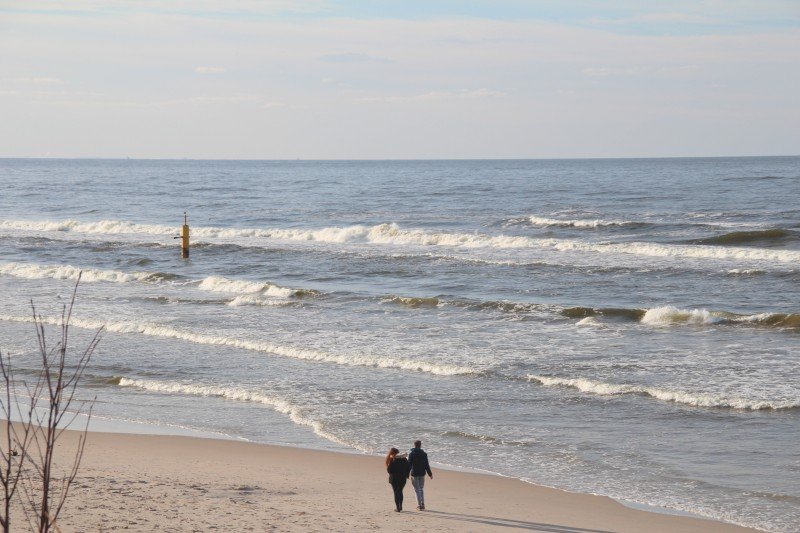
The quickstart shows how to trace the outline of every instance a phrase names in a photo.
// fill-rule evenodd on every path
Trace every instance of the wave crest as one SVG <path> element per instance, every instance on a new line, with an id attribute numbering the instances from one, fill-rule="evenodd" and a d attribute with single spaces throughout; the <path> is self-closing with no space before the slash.
<path id="1" fill-rule="evenodd" d="M 570 220 L 541 217 L 530 215 L 526 220 L 530 225 L 549 227 L 553 226 L 594 229 L 601 227 L 643 226 L 645 223 L 629 221 L 608 220 L 596 219 L 580 219 Z"/>
<path id="2" fill-rule="evenodd" d="M 308 290 L 301 291 L 279 286 L 266 282 L 254 282 L 242 280 L 234 280 L 219 276 L 210 276 L 203 279 L 198 285 L 199 289 L 213 292 L 217 292 L 241 294 L 260 293 L 266 296 L 270 296 L 282 298 L 289 298 L 298 295 L 299 293 L 306 294 L 312 292 Z"/>
<path id="3" fill-rule="evenodd" d="M 691 244 L 707 245 L 730 246 L 734 246 L 756 242 L 760 242 L 772 244 L 784 242 L 797 237 L 795 233 L 779 228 L 745 231 L 739 231 L 731 232 L 716 236 L 688 241 Z"/>
<path id="4" fill-rule="evenodd" d="M 223 387 L 205 384 L 172 382 L 151 380 L 139 380 L 122 377 L 118 379 L 117 384 L 122 387 L 130 387 L 152 392 L 208 397 L 215 397 L 232 401 L 258 403 L 265 405 L 280 413 L 288 416 L 295 424 L 311 428 L 315 434 L 328 440 L 350 447 L 354 447 L 365 452 L 371 451 L 342 440 L 330 432 L 326 430 L 323 423 L 306 415 L 303 410 L 284 399 L 257 391 L 250 390 L 239 387 Z"/>
<path id="5" fill-rule="evenodd" d="M 141 272 L 126 273 L 121 271 L 110 270 L 83 269 L 69 265 L 42 265 L 27 263 L 12 263 L 0 264 L 0 274 L 26 279 L 43 279 L 47 278 L 69 280 L 78 280 L 78 275 L 82 272 L 81 279 L 85 282 L 113 282 L 122 283 L 140 281 L 144 282 L 156 280 L 168 275 L 163 273 Z"/>
<path id="6" fill-rule="evenodd" d="M 528 381 L 535 382 L 548 387 L 567 387 L 576 389 L 582 392 L 604 396 L 637 394 L 665 401 L 683 404 L 695 407 L 707 407 L 728 408 L 744 410 L 778 410 L 791 409 L 800 407 L 800 399 L 792 400 L 764 400 L 730 397 L 705 393 L 693 393 L 636 385 L 608 383 L 581 378 L 564 378 L 531 374 L 527 376 Z"/>
<path id="7" fill-rule="evenodd" d="M 647 310 L 641 318 L 641 323 L 656 326 L 664 326 L 676 324 L 693 324 L 702 325 L 725 324 L 737 324 L 784 328 L 800 328 L 800 314 L 790 313 L 762 313 L 750 315 L 745 315 L 721 311 L 712 311 L 705 309 L 682 309 L 672 306 L 664 306 Z"/>
<path id="8" fill-rule="evenodd" d="M 436 307 L 440 305 L 440 300 L 436 297 L 412 297 L 390 296 L 382 300 L 382 302 L 395 304 L 413 308 L 427 307 L 430 308 Z"/>
<path id="9" fill-rule="evenodd" d="M 466 375 L 477 375 L 482 373 L 473 368 L 448 364 L 441 364 L 409 359 L 365 354 L 356 354 L 350 355 L 329 353 L 310 349 L 281 345 L 255 340 L 248 340 L 193 332 L 162 325 L 129 321 L 117 322 L 109 322 L 73 317 L 70 322 L 72 326 L 89 329 L 104 329 L 110 332 L 126 334 L 138 334 L 156 337 L 168 338 L 205 345 L 226 346 L 301 360 L 325 362 L 348 366 L 381 368 L 414 371 L 443 376 Z M 31 322 L 33 318 L 0 314 L 0 320 L 16 322 Z M 46 324 L 59 325 L 60 321 L 54 318 L 43 318 Z"/>
<path id="10" fill-rule="evenodd" d="M 433 232 L 417 229 L 402 229 L 395 223 L 386 223 L 373 226 L 361 226 L 331 227 L 313 230 L 307 229 L 254 229 L 207 227 L 196 227 L 192 230 L 194 237 L 225 239 L 259 238 L 328 243 L 363 243 L 393 245 L 434 246 L 511 249 L 518 248 L 542 248 L 566 252 L 616 253 L 655 257 L 691 258 L 777 262 L 800 262 L 800 250 L 778 250 L 750 247 L 727 247 L 692 244 L 661 244 L 644 242 L 596 243 L 565 239 L 539 239 L 521 236 L 493 235 L 474 233 L 459 233 Z M 138 224 L 124 221 L 103 221 L 92 223 L 82 223 L 72 220 L 61 222 L 44 221 L 40 222 L 5 220 L 0 222 L 0 228 L 34 231 L 66 231 L 102 234 L 147 234 L 165 237 L 175 235 L 178 227 L 172 226 Z"/>

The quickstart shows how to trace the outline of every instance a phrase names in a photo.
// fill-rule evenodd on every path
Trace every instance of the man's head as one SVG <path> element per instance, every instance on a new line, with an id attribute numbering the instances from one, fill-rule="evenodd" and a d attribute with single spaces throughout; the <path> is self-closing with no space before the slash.
<path id="1" fill-rule="evenodd" d="M 422 444 L 420 440 L 416 440 L 415 442 L 414 440 L 414 446 L 416 449 L 420 449 Z"/>

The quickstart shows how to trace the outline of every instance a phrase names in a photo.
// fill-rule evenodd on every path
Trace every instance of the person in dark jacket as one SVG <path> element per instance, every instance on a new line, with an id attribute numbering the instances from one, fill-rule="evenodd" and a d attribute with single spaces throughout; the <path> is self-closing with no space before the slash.
<path id="1" fill-rule="evenodd" d="M 403 490 L 409 475 L 410 469 L 410 464 L 405 454 L 399 454 L 399 450 L 393 447 L 389 451 L 386 457 L 385 463 L 387 472 L 389 475 L 389 481 L 394 492 L 394 499 L 397 513 L 402 511 L 403 495 Z"/>
<path id="2" fill-rule="evenodd" d="M 417 510 L 425 510 L 424 497 L 424 483 L 426 474 L 432 479 L 433 476 L 431 471 L 426 452 L 421 447 L 421 441 L 418 440 L 414 442 L 414 447 L 410 452 L 408 456 L 408 461 L 410 464 L 410 474 L 413 486 L 415 490 L 418 504 Z"/>

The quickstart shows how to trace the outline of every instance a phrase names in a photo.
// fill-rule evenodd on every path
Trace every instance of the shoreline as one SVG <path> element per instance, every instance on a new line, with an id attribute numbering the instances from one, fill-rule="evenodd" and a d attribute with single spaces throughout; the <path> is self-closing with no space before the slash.
<path id="1" fill-rule="evenodd" d="M 498 474 L 461 471 L 434 464 L 434 478 L 426 483 L 427 512 L 416 511 L 411 483 L 405 487 L 405 512 L 395 513 L 381 456 L 256 443 L 242 440 L 179 435 L 90 431 L 79 474 L 58 524 L 65 531 L 131 529 L 141 531 L 248 530 L 263 531 L 341 531 L 365 529 L 396 531 L 492 531 L 514 529 L 561 533 L 616 532 L 742 532 L 755 530 L 703 517 L 679 515 L 635 508 L 605 496 L 577 493 L 542 486 Z M 80 433 L 67 430 L 58 456 L 66 455 Z"/>
<path id="2" fill-rule="evenodd" d="M 311 446 L 274 444 L 254 441 L 244 438 L 216 432 L 173 425 L 161 425 L 153 423 L 94 417 L 93 415 L 91 425 L 100 425 L 106 427 L 99 429 L 88 429 L 90 433 L 130 434 L 143 435 L 181 436 L 202 439 L 249 443 L 266 446 L 275 446 L 295 449 L 347 454 L 365 457 L 376 457 L 383 459 L 383 455 L 365 452 L 332 443 L 330 448 L 317 447 Z M 601 494 L 578 492 L 542 484 L 496 472 L 452 465 L 433 461 L 431 465 L 437 468 L 454 472 L 491 476 L 514 480 L 540 488 L 565 492 L 569 494 L 580 494 L 608 498 L 630 509 L 659 514 L 686 517 L 717 522 L 730 525 L 738 525 L 718 519 L 686 511 L 653 505 L 634 501 L 621 499 Z"/>

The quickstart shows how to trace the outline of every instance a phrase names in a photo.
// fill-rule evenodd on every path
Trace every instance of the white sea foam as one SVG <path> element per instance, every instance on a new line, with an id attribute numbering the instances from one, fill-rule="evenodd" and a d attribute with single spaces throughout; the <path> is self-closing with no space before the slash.
<path id="1" fill-rule="evenodd" d="M 77 280 L 80 272 L 82 282 L 106 282 L 119 283 L 142 282 L 164 282 L 164 274 L 152 272 L 125 272 L 114 270 L 103 270 L 80 268 L 70 265 L 45 265 L 11 262 L 13 263 L 0 263 L 0 274 L 27 279 L 43 279 L 48 278 L 70 280 Z M 219 276 L 209 276 L 198 283 L 197 288 L 204 291 L 240 294 L 228 303 L 233 306 L 248 305 L 281 305 L 287 302 L 275 299 L 286 299 L 303 294 L 312 294 L 314 291 L 283 287 L 267 282 L 254 282 L 242 280 L 234 280 Z"/>
<path id="2" fill-rule="evenodd" d="M 793 262 L 800 261 L 800 251 L 792 250 L 781 250 L 747 247 L 724 247 L 709 245 L 675 245 L 640 242 L 620 243 L 590 243 L 581 241 L 549 239 L 540 244 L 544 246 L 548 246 L 560 251 L 588 251 L 600 253 L 614 253 L 636 255 L 652 257 L 712 259 L 734 261 L 787 262 Z"/>
<path id="3" fill-rule="evenodd" d="M 758 325 L 790 328 L 800 326 L 800 319 L 796 314 L 774 313 L 759 313 L 750 315 L 738 314 L 721 311 L 712 311 L 705 309 L 683 309 L 672 306 L 664 306 L 647 310 L 641 319 L 642 324 L 654 326 L 666 326 L 678 324 L 710 325 L 717 324 L 735 324 Z"/>
<path id="4" fill-rule="evenodd" d="M 748 276 L 764 274 L 765 272 L 759 269 L 732 269 L 728 271 L 728 275 L 741 275 Z"/>
<path id="5" fill-rule="evenodd" d="M 526 219 L 530 224 L 538 226 L 557 226 L 564 227 L 587 228 L 594 228 L 612 226 L 620 226 L 637 224 L 633 222 L 595 219 L 595 220 L 578 219 L 574 220 L 555 219 L 535 216 L 531 216 Z"/>
<path id="6" fill-rule="evenodd" d="M 284 399 L 274 396 L 238 387 L 223 387 L 205 384 L 147 380 L 138 380 L 121 377 L 118 384 L 123 387 L 131 387 L 153 392 L 209 397 L 217 397 L 233 401 L 259 403 L 267 406 L 280 413 L 287 415 L 295 424 L 310 427 L 317 435 L 331 441 L 366 452 L 371 451 L 344 441 L 325 429 L 323 423 L 306 415 L 303 410 Z"/>
<path id="7" fill-rule="evenodd" d="M 82 222 L 74 220 L 56 221 L 35 221 L 13 220 L 1 220 L 0 228 L 41 232 L 70 232 L 94 234 L 145 234 L 169 236 L 175 236 L 178 232 L 177 227 L 173 226 L 140 224 L 124 221 L 105 220 L 97 222 Z"/>
<path id="8" fill-rule="evenodd" d="M 790 400 L 768 400 L 731 397 L 706 393 L 694 393 L 636 385 L 608 383 L 581 378 L 564 378 L 531 374 L 527 376 L 528 381 L 536 382 L 546 386 L 558 386 L 574 388 L 582 392 L 605 396 L 631 394 L 639 394 L 665 401 L 673 402 L 698 407 L 715 407 L 748 410 L 784 409 L 800 407 L 800 399 Z"/>
<path id="9" fill-rule="evenodd" d="M 78 274 L 82 272 L 82 282 L 116 282 L 121 283 L 141 281 L 153 281 L 158 274 L 146 272 L 133 272 L 129 273 L 113 270 L 82 269 L 71 265 L 43 265 L 11 262 L 0 264 L 0 275 L 5 275 L 27 279 L 43 279 L 48 278 L 70 280 L 78 280 Z"/>
<path id="10" fill-rule="evenodd" d="M 384 368 L 416 371 L 445 376 L 478 374 L 476 370 L 468 367 L 433 363 L 400 358 L 365 354 L 356 354 L 350 355 L 329 353 L 316 350 L 274 344 L 268 342 L 197 333 L 162 325 L 130 321 L 108 322 L 73 317 L 70 322 L 72 326 L 89 329 L 98 329 L 103 327 L 106 331 L 127 334 L 139 334 L 149 336 L 175 339 L 199 344 L 225 346 L 265 353 L 296 359 L 331 363 L 348 366 Z M 10 315 L 0 315 L 0 320 L 19 322 L 31 322 L 33 318 Z M 44 318 L 46 324 L 59 324 L 59 320 L 52 318 Z"/>
<path id="11" fill-rule="evenodd" d="M 657 326 L 665 326 L 675 324 L 704 324 L 702 325 L 722 323 L 731 321 L 730 317 L 726 317 L 724 313 L 717 313 L 704 309 L 680 309 L 673 306 L 664 306 L 647 310 L 641 320 L 642 324 Z"/>
<path id="12" fill-rule="evenodd" d="M 265 282 L 255 282 L 240 280 L 234 280 L 219 276 L 209 276 L 201 281 L 197 288 L 208 291 L 241 294 L 260 293 L 264 295 L 283 298 L 288 298 L 295 295 L 298 291 L 288 288 L 279 286 Z"/>
<path id="13" fill-rule="evenodd" d="M 493 235 L 470 233 L 431 232 L 418 229 L 401 229 L 397 224 L 386 223 L 373 226 L 363 226 L 331 227 L 313 230 L 307 229 L 250 229 L 207 227 L 196 227 L 191 230 L 195 238 L 240 240 L 250 238 L 255 238 L 327 243 L 366 243 L 370 244 L 510 249 L 527 248 L 541 248 L 563 251 L 627 254 L 640 256 L 776 262 L 800 262 L 800 251 L 747 247 L 736 247 L 705 245 L 681 245 L 640 242 L 618 243 L 596 243 L 565 239 L 538 239 L 521 236 Z M 0 228 L 36 231 L 60 231 L 101 234 L 145 234 L 163 236 L 175 235 L 177 228 L 169 226 L 137 224 L 124 221 L 104 221 L 93 223 L 82 223 L 70 220 L 62 222 L 43 221 L 39 222 L 4 220 L 0 222 Z"/>
<path id="14" fill-rule="evenodd" d="M 282 306 L 291 305 L 292 301 L 284 298 L 277 299 L 263 296 L 258 294 L 243 294 L 235 297 L 226 304 L 231 307 L 250 306 L 261 306 L 265 307 L 274 306 Z"/>

